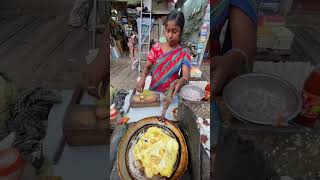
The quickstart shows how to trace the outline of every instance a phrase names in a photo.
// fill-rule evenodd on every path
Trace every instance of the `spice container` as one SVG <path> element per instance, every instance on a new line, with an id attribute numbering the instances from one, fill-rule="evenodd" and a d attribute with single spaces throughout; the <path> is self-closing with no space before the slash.
<path id="1" fill-rule="evenodd" d="M 300 124 L 308 126 L 314 126 L 317 120 L 320 116 L 320 65 L 318 65 L 306 80 L 304 86 L 302 94 L 303 98 L 303 106 L 302 111 L 297 121 Z"/>

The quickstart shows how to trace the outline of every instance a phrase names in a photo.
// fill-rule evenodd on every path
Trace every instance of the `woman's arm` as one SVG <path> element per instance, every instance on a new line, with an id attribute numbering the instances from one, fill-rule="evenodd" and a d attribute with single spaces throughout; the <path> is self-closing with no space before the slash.
<path id="1" fill-rule="evenodd" d="M 159 54 L 160 44 L 155 44 L 151 49 L 147 57 L 147 61 L 141 76 L 141 78 L 138 82 L 136 86 L 136 90 L 139 92 L 142 92 L 144 88 L 145 82 L 146 77 L 148 76 L 154 63 L 155 63 L 157 54 Z"/>
<path id="2" fill-rule="evenodd" d="M 240 9 L 236 7 L 232 6 L 230 14 L 230 27 L 232 43 L 232 49 L 238 49 L 236 50 L 232 50 L 222 56 L 218 56 L 214 57 L 213 65 L 211 67 L 213 71 L 211 80 L 213 81 L 212 84 L 214 85 L 213 90 L 214 94 L 219 94 L 224 86 L 228 80 L 242 72 L 245 64 L 247 62 L 249 67 L 252 67 L 253 61 L 255 57 L 256 49 L 256 24 Z M 245 61 L 248 60 L 248 62 Z"/>
<path id="3" fill-rule="evenodd" d="M 137 83 L 136 88 L 136 89 L 138 92 L 142 92 L 144 88 L 145 82 L 146 77 L 147 77 L 151 70 L 152 64 L 153 66 L 152 62 L 148 61 L 147 61 L 144 69 L 140 79 Z"/>
<path id="4" fill-rule="evenodd" d="M 146 79 L 146 78 L 149 74 L 151 70 L 151 68 L 153 64 L 151 62 L 147 61 L 145 67 L 141 76 L 141 79 Z"/>
<path id="5" fill-rule="evenodd" d="M 232 6 L 230 14 L 230 26 L 231 30 L 232 46 L 233 49 L 241 49 L 248 57 L 250 67 L 251 66 L 255 57 L 256 51 L 257 32 L 256 25 L 242 10 L 237 7 Z M 234 54 L 237 54 L 241 56 L 236 58 L 237 59 L 243 59 L 244 57 L 239 53 L 234 52 Z"/>
<path id="6" fill-rule="evenodd" d="M 183 64 L 182 67 L 182 75 L 181 79 L 184 79 L 184 83 L 186 83 L 187 84 L 189 80 L 190 73 L 190 69 L 187 65 Z"/>
<path id="7" fill-rule="evenodd" d="M 183 64 L 181 70 L 182 68 L 182 76 L 177 82 L 175 86 L 175 89 L 173 95 L 174 96 L 182 87 L 183 86 L 187 84 L 188 84 L 189 80 L 190 69 L 187 65 Z"/>
<path id="8" fill-rule="evenodd" d="M 85 78 L 86 82 L 85 83 L 88 89 L 89 94 L 97 97 L 97 88 L 102 80 L 106 77 L 109 72 L 109 70 L 110 66 L 108 62 L 109 56 L 109 49 L 107 46 L 107 31 L 105 31 L 102 36 L 103 44 L 99 51 L 97 56 L 95 60 L 90 64 L 86 67 L 86 74 Z"/>

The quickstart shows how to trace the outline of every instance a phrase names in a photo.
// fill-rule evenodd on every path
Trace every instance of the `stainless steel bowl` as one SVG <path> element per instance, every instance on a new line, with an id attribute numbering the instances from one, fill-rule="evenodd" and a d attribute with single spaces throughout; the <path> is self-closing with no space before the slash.
<path id="1" fill-rule="evenodd" d="M 288 82 L 270 74 L 250 73 L 238 77 L 234 79 L 224 88 L 223 97 L 226 105 L 231 112 L 236 118 L 258 124 L 271 125 L 277 124 L 280 119 L 289 122 L 297 116 L 301 110 L 302 104 L 302 99 L 295 87 Z"/>
<path id="2" fill-rule="evenodd" d="M 180 94 L 183 99 L 190 101 L 201 101 L 204 96 L 204 90 L 197 86 L 193 85 L 186 85 L 182 87 L 180 91 Z"/>

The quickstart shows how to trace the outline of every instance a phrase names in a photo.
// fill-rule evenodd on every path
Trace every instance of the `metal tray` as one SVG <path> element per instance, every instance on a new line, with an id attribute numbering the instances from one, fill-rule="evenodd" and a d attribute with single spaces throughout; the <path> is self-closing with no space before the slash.
<path id="1" fill-rule="evenodd" d="M 279 77 L 267 74 L 254 73 L 250 73 L 238 77 L 233 80 L 224 88 L 223 97 L 225 104 L 234 116 L 240 120 L 251 122 L 257 124 L 270 125 L 274 125 L 282 121 L 287 123 L 292 121 L 300 112 L 302 104 L 302 100 L 295 87 L 288 82 L 279 78 Z"/>

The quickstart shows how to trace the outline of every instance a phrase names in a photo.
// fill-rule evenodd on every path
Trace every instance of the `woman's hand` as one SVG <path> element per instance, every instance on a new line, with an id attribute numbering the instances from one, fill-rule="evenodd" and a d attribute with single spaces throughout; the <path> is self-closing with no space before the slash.
<path id="1" fill-rule="evenodd" d="M 103 73 L 97 70 L 101 68 L 97 68 L 95 64 L 90 64 L 87 68 L 85 75 L 85 83 L 87 88 L 88 94 L 97 98 L 99 98 L 98 87 L 103 78 Z"/>
<path id="2" fill-rule="evenodd" d="M 145 85 L 145 80 L 146 79 L 142 78 L 137 82 L 136 89 L 137 91 L 141 93 L 141 91 L 142 93 Z"/>
<path id="3" fill-rule="evenodd" d="M 220 94 L 223 88 L 228 81 L 236 76 L 240 74 L 243 69 L 243 58 L 241 55 L 237 54 L 231 54 L 230 52 L 230 54 L 222 56 L 218 56 L 214 57 L 213 62 L 213 66 L 211 66 L 212 70 L 211 69 L 212 75 L 211 80 L 211 84 L 213 84 L 213 89 L 214 95 L 216 95 Z"/>
<path id="4" fill-rule="evenodd" d="M 182 78 L 175 81 L 175 83 L 174 88 L 175 86 L 173 96 L 172 97 L 176 95 L 185 84 L 187 84 L 187 80 L 184 78 Z"/>

